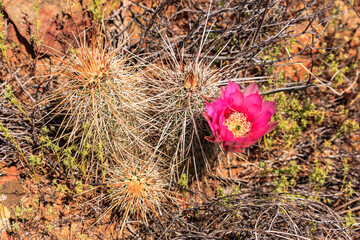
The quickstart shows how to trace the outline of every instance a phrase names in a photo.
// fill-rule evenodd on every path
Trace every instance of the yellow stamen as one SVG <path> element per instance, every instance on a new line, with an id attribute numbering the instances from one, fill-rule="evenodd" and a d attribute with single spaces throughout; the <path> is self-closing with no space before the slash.
<path id="1" fill-rule="evenodd" d="M 223 125 L 228 127 L 228 130 L 232 132 L 233 133 L 235 138 L 242 137 L 246 135 L 251 129 L 251 123 L 247 121 L 247 117 L 245 114 L 237 112 L 233 112 L 224 122 Z"/>

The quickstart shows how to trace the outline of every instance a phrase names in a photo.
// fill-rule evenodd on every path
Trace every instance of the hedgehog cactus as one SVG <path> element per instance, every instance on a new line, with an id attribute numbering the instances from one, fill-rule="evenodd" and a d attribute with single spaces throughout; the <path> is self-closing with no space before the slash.
<path id="1" fill-rule="evenodd" d="M 208 129 L 205 120 L 201 114 L 204 110 L 206 99 L 219 93 L 222 80 L 226 74 L 226 69 L 212 69 L 204 60 L 194 59 L 178 60 L 174 52 L 170 50 L 168 58 L 163 59 L 159 65 L 152 65 L 152 70 L 148 72 L 148 83 L 149 92 L 153 115 L 153 122 L 156 123 L 157 131 L 157 143 L 156 148 L 169 158 L 168 165 L 171 170 L 172 175 L 176 178 L 191 167 L 191 172 L 197 174 L 199 170 L 200 165 L 208 167 L 208 160 L 212 151 L 211 145 L 204 141 Z"/>
<path id="2" fill-rule="evenodd" d="M 74 158 L 81 159 L 81 169 L 85 174 L 89 171 L 95 172 L 109 163 L 103 163 L 104 157 L 95 157 L 102 151 L 106 162 L 108 149 L 118 148 L 118 151 L 130 153 L 132 149 L 140 148 L 144 149 L 147 145 L 142 137 L 146 131 L 142 127 L 145 123 L 145 103 L 139 104 L 145 97 L 139 85 L 141 81 L 136 71 L 138 66 L 130 66 L 131 57 L 122 50 L 125 44 L 119 48 L 111 50 L 108 46 L 102 42 L 96 43 L 90 46 L 80 42 L 78 48 L 72 48 L 68 55 L 61 62 L 61 66 L 58 71 L 58 79 L 55 92 L 49 99 L 57 104 L 53 110 L 55 116 L 64 115 L 59 132 L 59 139 L 68 138 L 65 147 L 78 144 Z M 91 161 L 84 164 L 85 155 L 90 156 Z"/>
<path id="3" fill-rule="evenodd" d="M 135 218 L 142 221 L 147 225 L 147 219 L 149 214 L 154 214 L 161 222 L 161 216 L 164 209 L 164 205 L 167 201 L 171 201 L 174 199 L 169 189 L 169 184 L 167 176 L 167 173 L 160 169 L 159 164 L 156 162 L 136 159 L 132 158 L 122 163 L 119 161 L 117 166 L 112 167 L 108 170 L 109 174 L 105 183 L 108 189 L 108 194 L 102 199 L 107 199 L 111 202 L 109 208 L 104 212 L 103 217 L 107 212 L 112 211 L 116 214 L 120 214 L 122 221 L 122 225 L 121 229 L 123 229 L 125 223 L 129 217 Z"/>

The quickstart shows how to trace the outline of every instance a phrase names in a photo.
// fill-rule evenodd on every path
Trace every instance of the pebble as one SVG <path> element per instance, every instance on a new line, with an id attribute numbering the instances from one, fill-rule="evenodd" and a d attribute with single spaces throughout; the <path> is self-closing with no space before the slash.
<path id="1" fill-rule="evenodd" d="M 5 195 L 0 195 L 0 202 L 3 201 L 7 200 L 7 196 Z"/>

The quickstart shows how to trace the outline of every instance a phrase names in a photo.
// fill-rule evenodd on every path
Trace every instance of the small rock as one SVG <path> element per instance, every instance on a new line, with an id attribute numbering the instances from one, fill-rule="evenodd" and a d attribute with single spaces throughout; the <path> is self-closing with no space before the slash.
<path id="1" fill-rule="evenodd" d="M 0 232 L 1 234 L 4 230 L 5 231 L 10 228 L 10 224 L 9 219 L 5 218 L 1 218 L 0 221 Z"/>
<path id="2" fill-rule="evenodd" d="M 7 196 L 5 195 L 0 195 L 0 202 L 3 201 L 5 201 L 7 198 Z"/>
<path id="3" fill-rule="evenodd" d="M 14 42 L 16 37 L 21 44 L 28 45 L 27 52 L 32 51 L 32 57 L 35 50 L 30 47 L 35 38 L 39 38 L 38 40 L 41 45 L 40 51 L 45 52 L 49 52 L 55 54 L 59 51 L 64 51 L 69 47 L 63 41 L 71 42 L 72 39 L 77 30 L 82 31 L 88 22 L 85 18 L 84 10 L 89 8 L 91 5 L 91 0 L 79 1 L 71 1 L 71 4 L 67 1 L 39 0 L 37 2 L 37 14 L 35 10 L 35 0 L 4 0 L 3 3 L 5 11 L 9 18 L 15 26 L 17 33 L 12 35 L 10 32 L 9 36 Z"/>

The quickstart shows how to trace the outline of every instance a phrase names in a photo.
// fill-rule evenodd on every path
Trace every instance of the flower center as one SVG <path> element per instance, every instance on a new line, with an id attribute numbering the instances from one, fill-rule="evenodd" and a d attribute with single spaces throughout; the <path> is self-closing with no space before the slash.
<path id="1" fill-rule="evenodd" d="M 228 130 L 232 132 L 235 138 L 242 137 L 246 135 L 251 129 L 251 123 L 246 120 L 247 118 L 247 116 L 245 114 L 237 112 L 233 112 L 224 122 L 223 125 L 228 127 Z"/>

